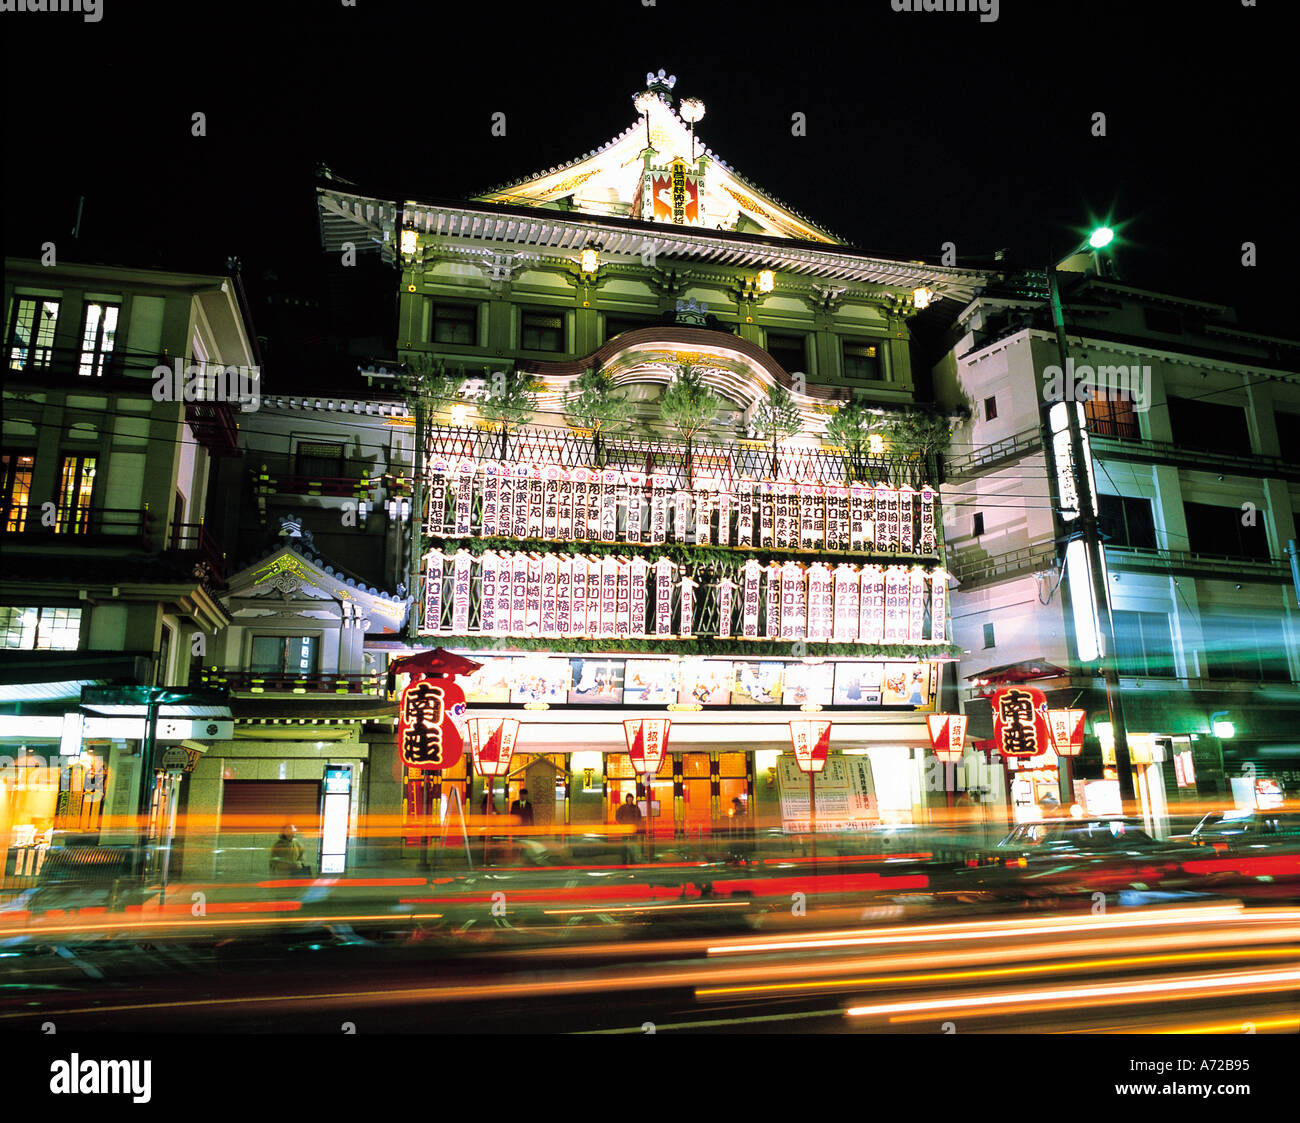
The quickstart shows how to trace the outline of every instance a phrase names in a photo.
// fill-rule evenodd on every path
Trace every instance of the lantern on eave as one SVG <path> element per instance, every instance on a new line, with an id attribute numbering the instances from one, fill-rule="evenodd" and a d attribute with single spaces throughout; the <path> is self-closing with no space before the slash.
<path id="1" fill-rule="evenodd" d="M 1051 709 L 1048 713 L 1055 750 L 1059 756 L 1073 757 L 1080 755 L 1083 746 L 1085 711 L 1081 709 Z"/>
<path id="2" fill-rule="evenodd" d="M 466 734 L 465 719 L 466 703 L 463 691 L 453 678 L 457 674 L 469 674 L 478 669 L 481 664 L 439 649 L 393 660 L 389 668 L 390 683 L 400 674 L 411 676 L 399 698 L 397 732 L 398 748 L 403 761 L 410 768 L 427 771 L 440 771 L 453 767 L 463 757 Z"/>
<path id="3" fill-rule="evenodd" d="M 965 715 L 955 714 L 933 714 L 926 717 L 932 748 L 939 761 L 956 763 L 962 759 L 964 742 L 968 719 Z"/>
<path id="4" fill-rule="evenodd" d="M 994 740 L 996 747 L 1004 756 L 1028 758 L 1041 755 L 1054 748 L 1048 716 L 1047 696 L 1039 689 L 1021 685 L 1000 687 L 993 695 Z"/>

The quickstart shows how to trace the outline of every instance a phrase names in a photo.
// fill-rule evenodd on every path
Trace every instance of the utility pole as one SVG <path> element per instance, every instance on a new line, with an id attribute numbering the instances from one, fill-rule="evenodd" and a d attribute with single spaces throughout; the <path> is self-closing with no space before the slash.
<path id="1" fill-rule="evenodd" d="M 1096 611 L 1101 649 L 1099 656 L 1113 736 L 1121 799 L 1126 803 L 1136 798 L 1118 672 L 1112 615 L 1106 578 L 1104 554 L 1097 523 L 1097 508 L 1090 463 L 1081 420 L 1082 408 L 1070 392 L 1065 401 L 1072 462 L 1072 472 L 1079 508 L 1079 524 Z M 1052 312 L 1062 373 L 1062 386 L 1066 385 L 1068 346 L 1057 272 L 1062 260 L 1049 266 L 1047 273 Z M 1089 248 L 1102 248 L 1091 241 L 1066 257 L 1070 257 Z"/>

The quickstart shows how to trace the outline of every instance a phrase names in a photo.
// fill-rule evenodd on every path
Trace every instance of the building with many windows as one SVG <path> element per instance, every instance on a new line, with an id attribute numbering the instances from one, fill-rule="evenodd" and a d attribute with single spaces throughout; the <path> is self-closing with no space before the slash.
<path id="1" fill-rule="evenodd" d="M 1300 505 L 1300 461 L 1293 446 L 1300 419 L 1300 346 L 1236 329 L 1232 309 L 1139 289 L 1099 276 L 1092 268 L 1062 272 L 1070 366 L 1062 370 L 1041 274 L 989 287 L 962 311 L 935 377 L 939 397 L 969 404 L 972 419 L 958 431 L 944 489 L 949 565 L 959 584 L 953 595 L 953 621 L 968 698 L 978 698 L 999 682 L 1033 680 L 1056 706 L 1086 706 L 1089 735 L 1082 772 L 1115 776 L 1105 695 L 1093 661 L 1079 656 L 1090 626 L 1076 624 L 1080 587 L 1064 559 L 1078 529 L 1070 524 L 1047 412 L 1082 387 L 1104 548 L 1123 700 L 1137 795 L 1154 819 L 1193 800 L 1253 806 L 1255 780 L 1264 800 L 1300 781 L 1300 650 L 1300 619 L 1287 551 Z M 1042 795 L 1064 781 L 1061 802 L 1067 806 L 1080 795 L 1054 767 L 1024 769 L 1012 785 L 1020 816 L 1032 816 Z"/>
<path id="2" fill-rule="evenodd" d="M 823 827 L 837 830 L 879 821 L 921 821 L 948 796 L 927 782 L 928 727 L 951 655 L 935 448 L 871 434 L 889 421 L 903 434 L 917 414 L 912 331 L 917 317 L 957 312 L 984 281 L 976 272 L 871 257 L 780 202 L 724 162 L 694 132 L 704 106 L 674 98 L 674 78 L 651 74 L 628 129 L 588 154 L 465 201 L 374 197 L 326 178 L 317 189 L 325 251 L 339 269 L 374 251 L 397 269 L 396 354 L 368 368 L 370 380 L 408 397 L 422 469 L 416 472 L 411 637 L 367 636 L 366 649 L 401 655 L 416 647 L 448 647 L 484 664 L 464 682 L 471 716 L 522 722 L 504 798 L 529 788 L 539 824 L 607 824 L 626 795 L 648 796 L 630 767 L 627 723 L 668 716 L 669 750 L 652 788 L 659 831 L 687 839 L 740 811 L 762 826 L 793 831 L 808 820 L 807 789 L 790 755 L 792 719 L 832 722 Z M 411 834 L 454 795 L 477 810 L 484 795 L 469 758 L 439 774 L 404 769 L 402 817 Z M 827 438 L 827 424 L 852 401 L 863 422 L 844 444 Z M 778 401 L 785 406 L 780 427 L 764 415 Z M 349 405 L 334 412 L 343 433 Z"/>
<path id="3" fill-rule="evenodd" d="M 235 278 L 12 259 L 6 261 L 3 436 L 0 459 L 0 840 L 6 886 L 34 875 L 52 835 L 133 843 L 137 810 L 145 808 L 159 853 L 201 774 L 192 770 L 213 739 L 228 729 L 229 709 L 180 695 L 193 684 L 206 642 L 230 622 L 217 594 L 226 577 L 225 547 L 204 522 L 215 466 L 237 447 L 237 418 L 256 398 L 258 358 Z M 155 759 L 145 759 L 145 710 L 126 689 L 176 688 L 177 696 L 159 710 Z"/>

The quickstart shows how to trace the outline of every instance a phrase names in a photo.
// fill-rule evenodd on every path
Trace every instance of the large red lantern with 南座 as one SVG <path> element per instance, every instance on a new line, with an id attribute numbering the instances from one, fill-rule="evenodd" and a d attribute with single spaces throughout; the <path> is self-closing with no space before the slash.
<path id="1" fill-rule="evenodd" d="M 1049 721 L 1046 695 L 1036 688 L 1020 685 L 1000 687 L 993 696 L 994 740 L 996 748 L 1006 757 L 1032 757 L 1041 755 L 1055 748 Z"/>
<path id="2" fill-rule="evenodd" d="M 411 675 L 411 680 L 401 692 L 398 711 L 397 737 L 400 756 L 407 766 L 416 770 L 439 771 L 452 767 L 460 761 L 464 753 L 466 700 L 463 691 L 452 675 L 473 673 L 481 664 L 438 649 L 392 660 L 389 668 L 390 682 L 400 674 Z"/>

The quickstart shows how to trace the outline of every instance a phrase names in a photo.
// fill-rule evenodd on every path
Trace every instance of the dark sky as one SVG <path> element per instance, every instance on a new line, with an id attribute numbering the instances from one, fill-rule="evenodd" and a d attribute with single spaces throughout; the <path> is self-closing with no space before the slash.
<path id="1" fill-rule="evenodd" d="M 679 77 L 676 93 L 706 102 L 700 137 L 737 171 L 868 252 L 905 258 L 936 258 L 946 240 L 972 262 L 1004 246 L 1016 262 L 1037 266 L 1067 249 L 1095 217 L 1111 216 L 1121 232 L 1119 274 L 1131 283 L 1237 306 L 1245 327 L 1295 337 L 1281 266 L 1297 249 L 1288 172 L 1294 156 L 1294 37 L 1283 0 L 1174 2 L 1002 0 L 994 23 L 971 13 L 895 13 L 889 0 L 768 5 L 612 0 L 576 5 L 315 0 L 166 4 L 103 0 L 103 19 L 91 25 L 75 14 L 5 13 L 6 252 L 33 255 L 43 240 L 67 246 L 79 195 L 86 195 L 82 246 L 69 255 L 212 270 L 237 253 L 253 286 L 268 268 L 306 283 L 321 269 L 312 192 L 312 168 L 323 162 L 348 179 L 417 196 L 456 197 L 560 163 L 600 145 L 635 120 L 631 97 L 660 66 Z M 491 113 L 507 114 L 507 136 L 490 136 Z M 207 137 L 190 136 L 194 111 L 207 113 Z M 806 113 L 807 137 L 791 136 L 791 113 Z M 1240 265 L 1245 241 L 1258 244 L 1258 266 Z M 1091 136 L 1092 113 L 1106 113 L 1106 137 Z"/>

